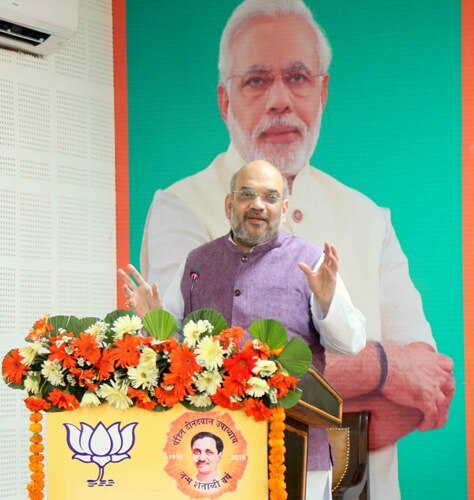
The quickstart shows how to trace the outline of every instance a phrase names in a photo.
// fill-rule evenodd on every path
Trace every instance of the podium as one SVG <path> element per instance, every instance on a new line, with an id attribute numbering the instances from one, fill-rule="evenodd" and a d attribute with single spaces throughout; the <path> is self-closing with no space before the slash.
<path id="1" fill-rule="evenodd" d="M 286 458 L 285 463 L 287 468 L 285 476 L 289 500 L 306 500 L 306 480 L 309 427 L 332 428 L 342 425 L 342 398 L 332 386 L 315 369 L 310 369 L 301 379 L 298 386 L 303 392 L 302 397 L 296 406 L 286 410 L 286 428 L 285 432 Z"/>

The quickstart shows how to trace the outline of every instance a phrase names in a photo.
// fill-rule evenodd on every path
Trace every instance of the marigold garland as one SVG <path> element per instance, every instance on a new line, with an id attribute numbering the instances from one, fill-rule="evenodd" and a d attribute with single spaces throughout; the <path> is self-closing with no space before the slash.
<path id="1" fill-rule="evenodd" d="M 43 438 L 41 433 L 42 429 L 42 424 L 40 423 L 42 419 L 42 414 L 37 411 L 31 412 L 30 419 L 31 423 L 29 428 L 32 433 L 30 440 L 31 443 L 30 448 L 31 454 L 29 468 L 31 472 L 31 481 L 27 487 L 30 500 L 42 500 L 44 497 L 43 488 L 44 490 L 44 481 L 45 475 L 43 471 L 44 467 L 43 461 L 45 456 L 41 453 L 44 449 L 42 442 Z"/>
<path id="2" fill-rule="evenodd" d="M 286 468 L 284 464 L 286 447 L 285 449 L 284 434 L 285 426 L 284 421 L 286 416 L 284 409 L 280 407 L 276 407 L 272 411 L 270 427 L 270 431 L 268 437 L 268 441 L 270 449 L 269 458 L 269 479 L 268 484 L 270 492 L 270 500 L 286 500 L 288 496 L 286 489 L 286 484 L 284 475 Z"/>

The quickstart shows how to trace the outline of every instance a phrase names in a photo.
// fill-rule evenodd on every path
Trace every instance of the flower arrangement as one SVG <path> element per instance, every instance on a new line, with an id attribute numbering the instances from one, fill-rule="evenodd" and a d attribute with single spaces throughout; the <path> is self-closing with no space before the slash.
<path id="1" fill-rule="evenodd" d="M 311 351 L 299 338 L 293 338 L 289 342 L 283 325 L 273 320 L 258 320 L 247 329 L 251 339 L 245 340 L 245 331 L 239 327 L 228 327 L 223 317 L 213 309 L 203 309 L 192 313 L 184 319 L 181 342 L 174 335 L 178 329 L 175 319 L 164 310 L 149 311 L 143 319 L 122 310 L 111 312 L 104 319 L 67 316 L 44 317 L 36 322 L 26 338 L 28 346 L 13 349 L 4 356 L 2 371 L 4 380 L 10 387 L 27 390 L 26 405 L 34 415 L 33 467 L 32 482 L 29 486 L 30 498 L 42 498 L 43 481 L 39 411 L 62 411 L 95 406 L 106 402 L 120 410 L 135 406 L 153 411 L 164 411 L 179 403 L 194 411 L 208 411 L 217 405 L 233 410 L 241 409 L 258 421 L 271 419 L 274 408 L 290 408 L 298 402 L 302 392 L 295 385 L 311 364 Z"/>

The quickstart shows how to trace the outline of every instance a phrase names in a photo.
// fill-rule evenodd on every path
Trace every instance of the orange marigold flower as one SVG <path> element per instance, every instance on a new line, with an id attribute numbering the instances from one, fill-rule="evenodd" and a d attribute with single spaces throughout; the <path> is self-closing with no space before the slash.
<path id="1" fill-rule="evenodd" d="M 3 376 L 6 380 L 8 382 L 15 384 L 22 384 L 24 376 L 26 378 L 27 373 L 30 368 L 22 363 L 23 357 L 19 353 L 19 349 L 13 349 L 4 357 L 3 362 L 2 368 L 3 372 Z"/>
<path id="2" fill-rule="evenodd" d="M 63 408 L 66 410 L 73 410 L 79 407 L 79 403 L 77 399 L 74 395 L 65 393 L 58 389 L 54 389 L 49 395 L 48 398 L 55 406 L 59 408 Z"/>
<path id="3" fill-rule="evenodd" d="M 270 419 L 272 412 L 272 410 L 267 407 L 259 400 L 253 398 L 249 398 L 245 400 L 245 412 L 247 416 L 253 416 L 256 421 L 262 421 Z"/>
<path id="4" fill-rule="evenodd" d="M 151 410 L 156 406 L 156 402 L 152 401 L 147 393 L 129 386 L 128 389 L 128 396 L 131 398 L 136 400 L 137 406 L 144 409 Z"/>
<path id="5" fill-rule="evenodd" d="M 299 379 L 292 376 L 288 374 L 277 372 L 268 380 L 268 384 L 275 387 L 277 390 L 277 398 L 281 398 L 287 395 L 290 388 L 296 389 L 296 385 Z"/>
<path id="6" fill-rule="evenodd" d="M 240 346 L 240 340 L 244 338 L 246 332 L 240 327 L 231 327 L 222 331 L 217 335 L 213 338 L 223 345 L 224 349 L 228 348 L 231 342 L 234 342 L 237 348 Z"/>
<path id="7" fill-rule="evenodd" d="M 115 373 L 114 360 L 112 355 L 112 351 L 108 349 L 104 349 L 100 358 L 97 364 L 98 374 L 98 380 L 105 380 L 109 378 L 114 371 Z"/>
<path id="8" fill-rule="evenodd" d="M 31 453 L 36 453 L 34 454 L 41 453 L 44 449 L 44 445 L 40 444 L 32 444 L 31 446 L 30 444 L 30 449 Z"/>
<path id="9" fill-rule="evenodd" d="M 93 364 L 97 363 L 100 357 L 100 348 L 96 336 L 88 333 L 81 332 L 78 338 L 73 341 L 72 346 L 74 350 L 74 358 L 82 357 L 86 360 Z"/>
<path id="10" fill-rule="evenodd" d="M 210 396 L 213 403 L 221 406 L 230 410 L 236 410 L 242 408 L 242 403 L 237 401 L 232 401 L 229 395 L 226 390 L 219 389 L 214 395 Z"/>
<path id="11" fill-rule="evenodd" d="M 116 366 L 124 368 L 132 366 L 136 366 L 139 362 L 140 354 L 138 347 L 141 343 L 141 338 L 136 336 L 125 334 L 123 339 L 115 341 L 114 347 L 111 351 L 111 357 L 114 361 Z"/>
<path id="12" fill-rule="evenodd" d="M 36 455 L 31 455 L 29 461 L 32 463 L 39 463 L 43 461 L 44 460 L 44 456 L 40 454 L 34 454 Z"/>
<path id="13" fill-rule="evenodd" d="M 38 436 L 31 436 L 30 438 L 30 442 L 33 443 L 39 444 L 40 443 L 43 441 L 43 437 L 40 435 L 36 435 Z"/>
<path id="14" fill-rule="evenodd" d="M 42 420 L 42 414 L 37 411 L 39 410 L 30 410 L 35 412 L 33 413 L 31 413 L 30 416 L 30 421 L 34 422 L 38 422 Z M 50 406 L 51 405 L 44 400 L 42 401 L 45 401 L 45 405 L 46 404 Z M 48 409 L 47 407 L 46 409 Z"/>
<path id="15" fill-rule="evenodd" d="M 35 412 L 30 417 L 30 421 L 39 421 L 42 419 L 41 415 L 36 413 L 43 410 L 48 410 L 51 406 L 51 404 L 41 397 L 31 396 L 24 400 L 26 406 L 31 412 Z M 39 416 L 34 417 L 34 415 L 39 415 Z"/>
<path id="16" fill-rule="evenodd" d="M 192 377 L 194 374 L 202 371 L 202 367 L 196 362 L 196 354 L 189 348 L 187 344 L 183 344 L 172 349 L 170 356 L 170 363 L 171 361 L 170 371 L 186 379 Z"/>
<path id="17" fill-rule="evenodd" d="M 36 472 L 41 471 L 44 469 L 44 464 L 42 463 L 31 463 L 29 464 L 29 468 L 32 472 Z"/>
<path id="18" fill-rule="evenodd" d="M 29 430 L 33 433 L 37 433 L 41 432 L 42 429 L 42 425 L 39 423 L 32 423 L 31 425 L 30 423 Z"/>
<path id="19" fill-rule="evenodd" d="M 255 366 L 257 361 L 256 352 L 250 348 L 249 349 L 245 349 L 235 354 L 230 358 L 224 359 L 224 366 L 226 370 L 232 378 L 246 381 L 253 376 L 252 370 Z"/>

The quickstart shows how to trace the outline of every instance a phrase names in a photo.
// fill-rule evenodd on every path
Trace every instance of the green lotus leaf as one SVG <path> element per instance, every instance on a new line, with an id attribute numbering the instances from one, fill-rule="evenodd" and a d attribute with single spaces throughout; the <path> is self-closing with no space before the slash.
<path id="1" fill-rule="evenodd" d="M 288 373 L 295 377 L 300 377 L 309 370 L 312 360 L 312 354 L 310 349 L 300 338 L 292 338 L 277 357 L 277 359 Z"/>
<path id="2" fill-rule="evenodd" d="M 59 315 L 48 318 L 48 322 L 53 326 L 55 333 L 61 328 L 65 330 L 66 332 L 70 332 L 77 333 L 77 327 L 79 320 L 76 316 L 63 316 Z"/>
<path id="3" fill-rule="evenodd" d="M 277 349 L 283 346 L 288 340 L 286 331 L 283 325 L 278 321 L 270 319 L 262 319 L 254 322 L 248 329 L 249 332 L 252 337 L 259 340 L 263 343 L 268 345 L 271 351 Z"/>
<path id="4" fill-rule="evenodd" d="M 291 408 L 291 407 L 295 406 L 300 399 L 302 395 L 302 391 L 298 388 L 295 390 L 290 390 L 286 396 L 278 400 L 278 405 L 285 409 Z"/>
<path id="5" fill-rule="evenodd" d="M 222 315 L 216 311 L 210 308 L 205 308 L 196 310 L 187 315 L 183 321 L 183 326 L 187 324 L 191 320 L 196 323 L 200 320 L 208 320 L 213 327 L 212 335 L 215 335 L 226 329 L 228 325 L 226 321 Z"/>
<path id="6" fill-rule="evenodd" d="M 99 318 L 91 317 L 85 317 L 87 318 L 82 318 L 77 322 L 77 326 L 78 332 L 76 333 L 80 333 L 83 332 L 96 323 L 101 320 Z"/>
<path id="7" fill-rule="evenodd" d="M 147 312 L 144 317 L 143 320 L 144 327 L 148 334 L 159 340 L 165 340 L 172 336 L 177 330 L 177 323 L 173 316 L 167 311 L 160 309 L 155 309 Z"/>

